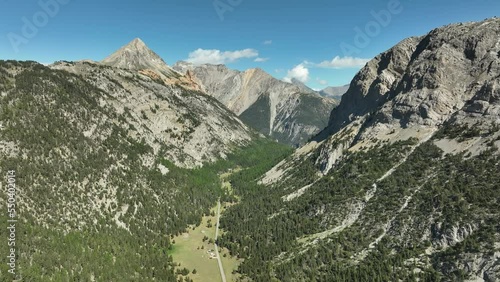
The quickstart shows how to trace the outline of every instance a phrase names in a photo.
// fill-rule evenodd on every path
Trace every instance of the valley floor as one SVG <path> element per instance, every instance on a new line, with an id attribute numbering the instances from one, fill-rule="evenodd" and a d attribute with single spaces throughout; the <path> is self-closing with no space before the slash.
<path id="1" fill-rule="evenodd" d="M 225 279 L 223 280 L 220 273 L 215 246 L 213 241 L 216 235 L 218 214 L 218 205 L 210 210 L 210 215 L 203 217 L 200 226 L 190 226 L 189 231 L 173 238 L 174 243 L 170 253 L 177 264 L 176 271 L 181 271 L 185 268 L 189 270 L 187 277 L 191 278 L 195 282 L 205 282 L 236 281 L 240 276 L 235 272 L 242 261 L 231 256 L 226 248 L 218 247 L 220 258 L 223 268 Z M 221 203 L 220 214 L 224 213 L 229 204 Z M 223 189 L 230 189 L 230 182 L 223 182 Z M 219 230 L 219 236 L 223 235 L 223 230 Z M 194 274 L 192 270 L 196 270 Z M 220 178 L 225 178 L 224 175 Z"/>

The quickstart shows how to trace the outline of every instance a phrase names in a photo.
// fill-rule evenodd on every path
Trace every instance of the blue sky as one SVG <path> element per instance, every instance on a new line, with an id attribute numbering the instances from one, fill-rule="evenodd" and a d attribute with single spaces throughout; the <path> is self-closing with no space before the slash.
<path id="1" fill-rule="evenodd" d="M 329 85 L 346 85 L 365 62 L 407 37 L 425 34 L 432 29 L 450 23 L 482 20 L 489 17 L 498 16 L 500 12 L 500 0 L 459 1 L 446 0 L 424 1 L 411 0 L 307 1 L 289 0 L 285 1 L 243 0 L 123 0 L 119 1 L 75 0 L 0 0 L 0 59 L 34 60 L 44 63 L 49 63 L 59 60 L 75 60 L 86 59 L 101 60 L 136 37 L 141 38 L 170 65 L 179 60 L 189 60 L 196 63 L 226 63 L 229 67 L 242 70 L 258 66 L 281 80 L 295 78 L 303 81 L 312 88 L 319 89 Z"/>

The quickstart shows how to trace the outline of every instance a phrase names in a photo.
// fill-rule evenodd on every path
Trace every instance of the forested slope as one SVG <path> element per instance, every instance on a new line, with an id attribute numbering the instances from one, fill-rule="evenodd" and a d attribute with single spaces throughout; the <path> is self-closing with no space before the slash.
<path id="1" fill-rule="evenodd" d="M 64 71 L 51 69 L 34 62 L 1 61 L 0 102 L 1 144 L 0 167 L 3 171 L 16 170 L 18 226 L 17 231 L 17 271 L 24 281 L 64 281 L 69 280 L 92 281 L 176 281 L 171 258 L 167 254 L 171 237 L 184 231 L 188 224 L 197 224 L 220 197 L 228 197 L 221 188 L 219 174 L 230 168 L 256 165 L 258 161 L 269 161 L 268 169 L 290 151 L 288 147 L 266 140 L 247 130 L 248 140 L 244 145 L 233 142 L 225 158 L 215 162 L 207 160 L 203 167 L 189 169 L 175 166 L 169 156 L 177 153 L 175 160 L 181 163 L 182 150 L 174 152 L 147 127 L 152 125 L 147 119 L 131 115 L 136 109 L 117 111 L 115 106 L 121 102 L 118 98 L 91 84 L 81 76 Z M 157 104 L 196 98 L 196 94 L 178 87 L 175 93 L 158 92 Z M 183 123 L 194 131 L 207 122 L 202 113 L 193 112 L 191 119 L 200 119 L 199 124 Z M 11 281 L 6 264 L 1 264 L 2 281 Z M 222 119 L 226 126 L 243 128 L 239 122 L 232 123 L 230 116 Z M 161 115 L 163 107 L 153 107 L 148 117 L 153 120 L 152 110 Z M 6 211 L 6 199 L 1 197 L 0 208 Z M 6 244 L 1 244 L 1 254 L 8 253 Z M 0 220 L 7 223 L 6 213 L 2 213 Z M 0 234 L 6 238 L 7 228 L 2 228 Z M 171 107 L 180 103 L 170 103 Z"/>

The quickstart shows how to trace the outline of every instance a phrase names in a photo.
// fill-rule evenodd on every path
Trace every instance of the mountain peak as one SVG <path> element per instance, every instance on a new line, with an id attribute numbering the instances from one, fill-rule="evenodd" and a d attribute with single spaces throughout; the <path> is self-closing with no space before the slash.
<path id="1" fill-rule="evenodd" d="M 140 38 L 136 38 L 134 39 L 129 43 L 135 43 L 144 44 L 145 46 L 145 44 Z"/>
<path id="2" fill-rule="evenodd" d="M 307 93 L 311 93 L 315 92 L 314 90 L 310 88 L 301 81 L 295 78 L 292 78 L 290 82 L 292 84 L 296 86 L 302 91 Z"/>
<path id="3" fill-rule="evenodd" d="M 127 47 L 129 48 L 127 49 L 131 49 L 140 50 L 149 49 L 145 43 L 140 38 L 136 38 L 134 39 L 126 45 L 124 46 Z"/>
<path id="4" fill-rule="evenodd" d="M 342 96 L 346 93 L 350 86 L 350 84 L 345 84 L 347 85 L 339 86 L 329 86 L 320 91 L 319 92 L 319 93 L 321 96 L 331 98 L 340 101 Z"/>
<path id="5" fill-rule="evenodd" d="M 143 70 L 147 69 L 159 72 L 167 76 L 171 76 L 174 72 L 165 62 L 160 56 L 153 51 L 139 38 L 136 38 L 108 57 L 104 59 L 101 63 L 115 67 L 134 70 Z"/>

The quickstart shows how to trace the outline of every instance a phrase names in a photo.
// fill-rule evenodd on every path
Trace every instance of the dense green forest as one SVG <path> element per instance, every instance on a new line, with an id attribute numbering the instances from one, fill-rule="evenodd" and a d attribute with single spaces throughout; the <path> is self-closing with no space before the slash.
<path id="1" fill-rule="evenodd" d="M 19 256 L 18 269 L 24 281 L 39 281 L 43 279 L 61 281 L 76 279 L 85 281 L 92 277 L 99 281 L 129 281 L 133 279 L 144 281 L 155 279 L 162 281 L 177 281 L 174 274 L 172 258 L 167 255 L 170 244 L 170 236 L 184 232 L 188 225 L 199 225 L 202 215 L 207 215 L 219 197 L 227 202 L 235 199 L 221 188 L 219 174 L 231 168 L 244 167 L 260 167 L 267 169 L 291 152 L 291 148 L 266 140 L 260 140 L 247 147 L 239 150 L 224 160 L 193 170 L 178 168 L 166 160 L 160 160 L 171 170 L 165 177 L 154 171 L 141 171 L 149 174 L 144 178 L 151 182 L 150 187 L 159 193 L 176 191 L 173 199 L 161 198 L 162 205 L 156 206 L 149 202 L 155 200 L 146 194 L 131 195 L 125 186 L 121 196 L 123 202 L 138 200 L 146 207 L 132 216 L 125 214 L 122 219 L 129 227 L 130 231 L 119 228 L 109 218 L 101 218 L 85 227 L 76 225 L 74 230 L 67 232 L 54 230 L 60 221 L 64 221 L 64 217 L 57 217 L 45 227 L 29 214 L 22 211 L 19 216 L 22 220 L 17 231 Z M 51 184 L 52 180 L 48 179 L 44 187 L 31 192 L 20 188 L 31 197 L 39 200 L 35 205 L 47 205 L 65 201 L 71 190 L 65 195 L 54 195 L 55 186 Z M 33 187 L 32 183 L 25 180 L 29 175 L 24 172 L 23 163 L 10 160 L 1 163 L 1 167 L 9 167 L 19 172 L 18 187 Z M 7 253 L 6 244 L 2 244 L 2 253 Z M 5 223 L 7 219 L 3 213 L 0 220 Z M 1 273 L 6 273 L 7 267 L 3 264 Z M 6 237 L 5 230 L 1 230 L 2 236 Z M 10 281 L 7 275 L 4 281 Z M 65 183 L 58 183 L 64 187 Z"/>

